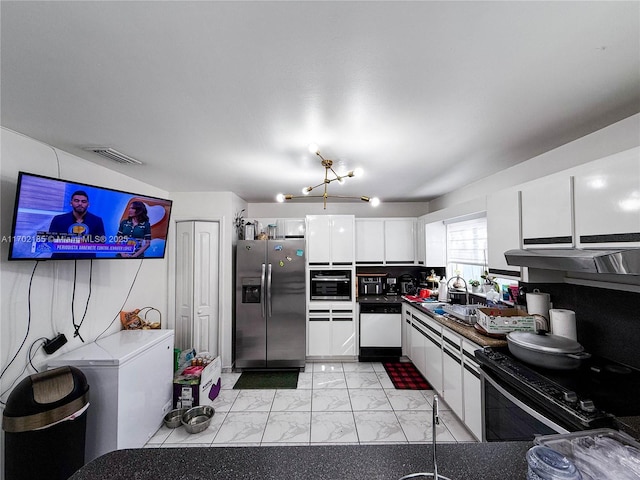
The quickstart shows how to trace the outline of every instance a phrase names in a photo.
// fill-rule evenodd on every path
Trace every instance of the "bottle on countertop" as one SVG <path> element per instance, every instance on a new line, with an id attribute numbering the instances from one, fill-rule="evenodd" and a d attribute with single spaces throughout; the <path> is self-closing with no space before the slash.
<path id="1" fill-rule="evenodd" d="M 445 277 L 446 276 L 442 276 L 439 282 L 438 293 L 438 301 L 443 302 L 447 302 L 448 300 L 447 281 Z"/>

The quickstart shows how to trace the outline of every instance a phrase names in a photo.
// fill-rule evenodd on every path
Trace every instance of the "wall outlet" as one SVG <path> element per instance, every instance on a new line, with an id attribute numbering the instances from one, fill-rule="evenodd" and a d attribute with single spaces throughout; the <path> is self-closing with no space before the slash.
<path id="1" fill-rule="evenodd" d="M 172 400 L 163 405 L 162 412 L 163 415 L 169 412 L 172 408 L 172 404 L 173 404 Z"/>

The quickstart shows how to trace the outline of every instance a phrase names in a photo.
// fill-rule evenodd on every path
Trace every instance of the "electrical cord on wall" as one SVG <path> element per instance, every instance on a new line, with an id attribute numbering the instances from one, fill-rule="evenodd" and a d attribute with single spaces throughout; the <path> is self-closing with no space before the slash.
<path id="1" fill-rule="evenodd" d="M 7 370 L 13 363 L 16 359 L 25 344 L 29 334 L 31 323 L 31 293 L 32 283 L 34 278 L 35 272 L 40 262 L 36 261 L 30 277 L 28 291 L 28 308 L 27 329 L 24 337 L 19 347 L 14 355 L 7 365 L 5 366 L 0 374 L 0 378 L 1 380 Z M 16 377 L 19 378 L 22 374 L 22 372 Z"/>
<path id="2" fill-rule="evenodd" d="M 144 261 L 144 258 L 141 260 L 130 287 L 124 301 L 121 306 L 118 312 L 113 319 L 101 333 L 96 337 L 95 341 L 101 338 L 106 332 L 120 316 L 120 312 L 124 307 L 129 298 L 136 281 L 142 265 Z"/>
<path id="3" fill-rule="evenodd" d="M 47 338 L 45 337 L 40 337 L 33 342 L 29 348 L 27 358 L 28 362 L 27 362 L 22 370 L 16 377 L 8 388 L 0 394 L 0 398 L 1 398 L 12 389 L 18 380 L 24 374 L 30 364 L 35 373 L 38 373 L 39 371 L 33 364 L 32 362 L 36 352 L 32 352 L 33 346 L 39 341 L 43 341 L 39 346 L 39 348 L 46 344 Z M 0 400 L 0 405 L 6 406 L 6 402 Z"/>
<path id="4" fill-rule="evenodd" d="M 85 320 L 92 291 L 92 279 L 93 259 L 90 260 L 89 283 L 89 292 L 87 298 L 83 315 L 81 320 L 79 324 L 76 324 L 75 319 L 75 295 L 77 280 L 77 260 L 74 260 L 74 273 L 73 286 L 71 308 L 72 318 L 72 322 L 74 329 L 74 337 L 78 337 L 84 344 L 84 341 L 79 331 L 84 321 Z"/>

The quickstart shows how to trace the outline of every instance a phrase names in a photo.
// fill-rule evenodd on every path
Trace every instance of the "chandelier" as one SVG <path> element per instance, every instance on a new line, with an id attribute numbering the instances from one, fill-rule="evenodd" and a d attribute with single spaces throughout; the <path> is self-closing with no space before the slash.
<path id="1" fill-rule="evenodd" d="M 339 184 L 343 184 L 346 178 L 350 178 L 356 176 L 360 173 L 357 169 L 349 172 L 344 175 L 339 175 L 333 168 L 333 161 L 325 158 L 321 155 L 317 145 L 309 145 L 309 151 L 317 155 L 321 160 L 321 164 L 325 169 L 324 180 L 317 185 L 305 187 L 301 190 L 303 195 L 279 194 L 276 196 L 276 200 L 281 203 L 286 200 L 290 200 L 296 198 L 323 198 L 323 208 L 326 210 L 327 198 L 340 198 L 357 199 L 369 203 L 375 207 L 379 205 L 380 201 L 377 197 L 359 196 L 332 195 L 328 193 L 328 185 L 337 180 Z M 320 194 L 310 195 L 311 192 L 321 186 L 323 186 L 323 193 Z"/>

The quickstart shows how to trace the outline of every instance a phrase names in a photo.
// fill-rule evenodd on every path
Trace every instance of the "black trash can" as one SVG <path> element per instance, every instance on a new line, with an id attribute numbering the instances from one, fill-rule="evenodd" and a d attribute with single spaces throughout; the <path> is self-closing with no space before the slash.
<path id="1" fill-rule="evenodd" d="M 76 471 L 84 465 L 87 409 L 89 405 L 89 388 L 85 376 L 79 369 L 69 366 L 64 366 L 25 377 L 12 391 L 6 403 L 1 426 L 5 432 L 5 480 L 45 479 L 52 480 L 66 480 Z"/>

